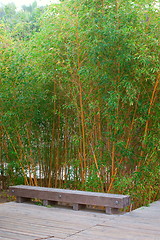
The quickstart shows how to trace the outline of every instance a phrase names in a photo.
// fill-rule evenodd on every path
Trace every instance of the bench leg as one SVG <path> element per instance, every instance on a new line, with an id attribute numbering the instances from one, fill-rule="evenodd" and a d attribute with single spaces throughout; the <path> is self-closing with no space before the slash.
<path id="1" fill-rule="evenodd" d="M 59 202 L 56 201 L 44 200 L 43 200 L 43 206 L 54 205 L 55 205 Z"/>
<path id="2" fill-rule="evenodd" d="M 85 207 L 85 205 L 81 204 L 74 203 L 73 206 L 73 210 L 77 211 L 81 209 L 84 209 Z"/>
<path id="3" fill-rule="evenodd" d="M 118 214 L 119 213 L 119 209 L 118 208 L 114 208 L 106 207 L 105 209 L 105 213 L 108 214 Z"/>
<path id="4" fill-rule="evenodd" d="M 30 198 L 22 197 L 17 196 L 16 199 L 17 204 L 18 203 L 29 202 L 31 199 Z"/>

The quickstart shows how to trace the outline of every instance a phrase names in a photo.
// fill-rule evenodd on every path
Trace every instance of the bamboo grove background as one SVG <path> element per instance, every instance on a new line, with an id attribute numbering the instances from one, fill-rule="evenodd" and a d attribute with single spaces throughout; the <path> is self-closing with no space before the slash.
<path id="1" fill-rule="evenodd" d="M 1 133 L 1 174 L 8 176 L 8 185 L 15 184 L 25 184 L 115 193 L 130 194 L 132 198 L 134 208 L 151 202 L 159 198 L 159 175 L 160 171 L 158 154 L 159 146 L 158 132 L 159 112 L 158 92 L 159 88 L 158 29 L 158 11 L 156 3 L 150 0 L 146 1 L 75 0 L 69 1 L 63 1 L 59 4 L 51 5 L 41 11 L 36 7 L 30 12 L 25 10 L 12 14 L 9 18 L 1 17 L 1 42 L 0 46 L 1 56 L 1 107 L 2 118 Z"/>

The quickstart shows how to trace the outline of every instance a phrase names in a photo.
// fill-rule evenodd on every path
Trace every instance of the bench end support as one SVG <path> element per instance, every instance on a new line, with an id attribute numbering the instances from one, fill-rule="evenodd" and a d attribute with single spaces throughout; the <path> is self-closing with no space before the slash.
<path id="1" fill-rule="evenodd" d="M 74 203 L 73 206 L 73 210 L 77 211 L 81 209 L 84 209 L 86 205 L 82 204 L 80 204 Z"/>
<path id="2" fill-rule="evenodd" d="M 118 214 L 119 213 L 119 209 L 117 208 L 105 207 L 105 213 L 108 214 Z"/>

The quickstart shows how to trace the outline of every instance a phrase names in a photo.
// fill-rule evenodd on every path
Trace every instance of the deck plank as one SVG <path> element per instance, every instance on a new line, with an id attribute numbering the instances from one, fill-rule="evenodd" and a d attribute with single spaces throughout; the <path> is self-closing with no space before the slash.
<path id="1" fill-rule="evenodd" d="M 76 212 L 68 208 L 56 207 L 49 208 L 26 203 L 17 203 L 13 202 L 0 204 L 0 240 L 39 240 L 43 239 L 50 240 L 107 240 L 105 239 L 114 240 L 160 240 L 160 201 L 151 204 L 150 207 L 143 207 L 129 213 L 122 215 L 107 215 L 102 212 L 85 210 Z"/>

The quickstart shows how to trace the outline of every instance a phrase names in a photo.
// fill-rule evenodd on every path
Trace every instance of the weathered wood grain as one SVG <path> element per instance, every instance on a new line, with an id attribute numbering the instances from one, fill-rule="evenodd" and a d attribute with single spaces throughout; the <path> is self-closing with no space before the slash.
<path id="1" fill-rule="evenodd" d="M 130 198 L 128 195 L 114 194 L 103 193 L 95 192 L 80 191 L 74 190 L 61 189 L 53 188 L 49 188 L 30 186 L 21 185 L 17 186 L 12 186 L 10 187 L 10 191 L 11 195 L 13 195 L 17 197 L 17 202 L 21 203 L 22 202 L 28 201 L 33 198 L 37 198 L 43 200 L 44 205 L 54 202 L 54 204 L 57 202 L 69 203 L 73 204 L 73 210 L 77 210 L 81 209 L 82 205 L 102 206 L 106 208 L 106 213 L 110 214 L 114 212 L 111 208 L 117 209 L 124 208 L 130 204 Z"/>
<path id="2" fill-rule="evenodd" d="M 6 240 L 40 240 L 44 239 L 49 240 L 111 240 L 160 240 L 160 201 L 156 201 L 158 202 L 152 203 L 150 207 L 144 207 L 123 215 L 108 215 L 100 213 L 97 211 L 91 212 L 84 210 L 76 212 L 65 208 L 54 207 L 52 208 L 47 208 L 43 206 L 37 206 L 32 204 L 24 203 L 22 204 L 13 202 L 2 204 L 0 206 L 0 239 Z"/>

